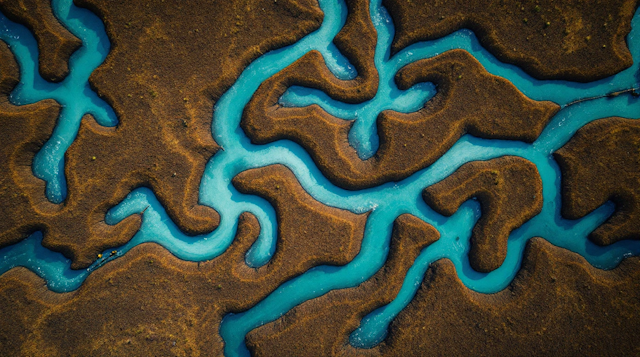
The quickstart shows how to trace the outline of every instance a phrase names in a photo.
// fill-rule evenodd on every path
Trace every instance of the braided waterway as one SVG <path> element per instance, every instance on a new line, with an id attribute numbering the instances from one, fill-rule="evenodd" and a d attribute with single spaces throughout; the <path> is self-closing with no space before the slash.
<path id="1" fill-rule="evenodd" d="M 142 226 L 132 239 L 85 270 L 71 270 L 69 259 L 42 246 L 42 233 L 37 232 L 21 242 L 1 250 L 0 275 L 17 265 L 26 267 L 45 279 L 50 290 L 65 292 L 77 289 L 91 272 L 145 242 L 157 242 L 181 259 L 196 261 L 209 260 L 223 253 L 234 239 L 240 213 L 252 212 L 260 221 L 260 235 L 245 257 L 248 265 L 255 267 L 266 264 L 274 253 L 277 234 L 275 210 L 263 198 L 239 193 L 231 184 L 232 178 L 244 170 L 281 163 L 293 171 L 303 188 L 319 202 L 356 213 L 370 212 L 359 254 L 346 266 L 318 266 L 285 283 L 250 310 L 225 316 L 220 329 L 228 356 L 249 355 L 243 340 L 249 331 L 278 318 L 295 306 L 333 290 L 356 286 L 374 275 L 387 259 L 393 221 L 401 214 L 410 213 L 434 226 L 442 235 L 438 241 L 424 249 L 408 272 L 401 289 L 394 301 L 370 313 L 349 339 L 355 347 L 370 348 L 384 339 L 389 323 L 413 298 L 430 263 L 443 258 L 451 259 L 463 284 L 477 292 L 492 293 L 504 289 L 514 278 L 520 267 L 525 245 L 530 238 L 539 236 L 558 246 L 576 252 L 597 268 L 612 269 L 625 257 L 640 254 L 640 241 L 623 241 L 604 247 L 597 246 L 587 239 L 588 234 L 608 218 L 615 208 L 611 201 L 580 220 L 564 220 L 560 214 L 560 171 L 551 154 L 565 144 L 579 128 L 596 119 L 617 116 L 634 119 L 640 117 L 640 99 L 624 94 L 609 98 L 606 94 L 638 86 L 640 51 L 640 11 L 635 14 L 627 41 L 634 60 L 632 67 L 612 77 L 589 83 L 535 80 L 517 67 L 500 62 L 482 47 L 471 30 L 461 30 L 438 40 L 418 43 L 389 58 L 389 42 L 393 37 L 393 24 L 378 0 L 371 1 L 370 11 L 378 36 L 375 60 L 381 82 L 379 93 L 371 101 L 356 105 L 341 104 L 318 91 L 293 86 L 280 101 L 288 106 L 303 106 L 315 103 L 336 116 L 355 121 L 349 140 L 361 157 L 371 157 L 378 147 L 375 119 L 381 110 L 390 109 L 406 112 L 418 110 L 437 90 L 432 84 L 419 84 L 404 92 L 398 90 L 391 79 L 399 69 L 410 63 L 457 48 L 469 51 L 490 73 L 508 79 L 525 95 L 536 100 L 550 100 L 563 106 L 532 145 L 516 141 L 479 139 L 466 134 L 444 155 L 432 165 L 399 182 L 390 182 L 371 189 L 349 191 L 336 187 L 323 176 L 307 152 L 294 142 L 284 140 L 264 145 L 253 145 L 239 126 L 243 109 L 263 82 L 313 49 L 321 52 L 332 72 L 339 78 L 354 78 L 355 72 L 331 42 L 346 21 L 346 5 L 340 0 L 318 0 L 325 15 L 321 28 L 294 44 L 263 55 L 248 66 L 235 83 L 216 103 L 212 125 L 213 137 L 222 148 L 208 161 L 201 181 L 200 202 L 217 210 L 221 217 L 220 226 L 210 234 L 187 236 L 172 222 L 152 191 L 146 188 L 136 189 L 106 214 L 105 221 L 112 225 L 133 214 L 142 214 Z M 468 200 L 450 217 L 444 217 L 427 206 L 420 196 L 423 189 L 446 178 L 464 163 L 495 158 L 506 155 L 520 156 L 535 163 L 542 179 L 544 204 L 541 213 L 510 234 L 507 256 L 501 267 L 489 273 L 480 273 L 470 268 L 468 256 L 471 231 L 481 214 L 478 201 Z M 108 52 L 108 42 L 102 25 L 95 16 L 74 6 L 70 0 L 54 1 L 54 13 L 67 28 L 93 34 L 82 38 L 83 46 L 70 60 L 71 72 L 63 87 L 43 81 L 37 74 L 37 51 L 35 41 L 26 29 L 0 17 L 0 37 L 9 43 L 20 64 L 22 79 L 10 98 L 14 104 L 26 104 L 47 98 L 57 99 L 66 109 L 74 104 L 71 119 L 61 116 L 55 129 L 60 138 L 67 138 L 51 150 L 61 158 L 77 133 L 81 113 L 91 112 L 102 125 L 115 125 L 117 121 L 108 107 L 91 94 L 82 91 L 88 100 L 68 103 L 63 88 L 86 88 L 86 79 Z M 33 171 L 57 172 L 58 180 L 64 181 L 60 168 L 62 160 L 39 160 L 35 158 Z M 53 180 L 47 182 L 47 195 L 51 201 L 63 201 L 49 194 Z M 93 113 L 90 109 L 102 108 L 104 115 Z M 96 53 L 79 55 L 80 51 Z"/>

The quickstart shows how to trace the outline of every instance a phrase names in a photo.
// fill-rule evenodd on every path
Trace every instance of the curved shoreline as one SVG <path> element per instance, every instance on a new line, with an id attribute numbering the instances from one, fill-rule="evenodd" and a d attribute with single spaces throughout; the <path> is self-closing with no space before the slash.
<path id="1" fill-rule="evenodd" d="M 130 249 L 144 242 L 157 242 L 180 258 L 187 260 L 207 260 L 219 255 L 231 244 L 237 228 L 237 220 L 242 212 L 253 212 L 262 226 L 259 238 L 246 257 L 248 264 L 257 267 L 267 263 L 275 251 L 275 211 L 264 199 L 240 194 L 229 181 L 243 170 L 280 163 L 292 170 L 305 190 L 319 202 L 356 213 L 370 212 L 361 251 L 352 262 L 340 268 L 328 266 L 317 267 L 284 284 L 268 297 L 248 311 L 225 318 L 220 329 L 229 355 L 245 353 L 244 336 L 248 331 L 273 319 L 297 304 L 332 290 L 356 285 L 372 276 L 384 263 L 391 233 L 391 223 L 399 214 L 410 213 L 433 225 L 442 235 L 441 239 L 423 251 L 409 271 L 398 297 L 390 304 L 373 312 L 352 336 L 363 347 L 372 346 L 384 337 L 388 323 L 410 302 L 418 289 L 414 283 L 422 277 L 431 263 L 445 257 L 451 259 L 458 275 L 466 286 L 477 291 L 488 293 L 499 291 L 509 284 L 520 267 L 525 243 L 534 236 L 542 236 L 553 244 L 581 254 L 594 266 L 611 270 L 626 256 L 640 254 L 640 242 L 624 241 L 602 248 L 586 240 L 586 236 L 612 214 L 613 206 L 606 204 L 577 222 L 565 220 L 560 216 L 559 170 L 551 154 L 569 140 L 579 128 L 591 121 L 610 116 L 634 118 L 640 110 L 640 102 L 627 94 L 612 98 L 601 98 L 570 105 L 575 99 L 609 95 L 611 87 L 605 87 L 603 81 L 566 90 L 560 101 L 564 108 L 554 117 L 537 140 L 531 146 L 520 142 L 480 139 L 465 135 L 444 155 L 432 165 L 397 183 L 390 182 L 374 188 L 353 192 L 335 187 L 322 175 L 309 155 L 298 145 L 284 140 L 259 147 L 252 145 L 238 129 L 243 108 L 264 80 L 316 47 L 314 37 L 330 41 L 341 27 L 337 17 L 344 23 L 344 5 L 328 4 L 321 29 L 292 46 L 266 54 L 248 66 L 238 80 L 216 105 L 212 127 L 216 141 L 224 148 L 211 158 L 203 174 L 200 201 L 221 213 L 220 226 L 212 233 L 193 237 L 180 233 L 150 189 L 137 189 L 107 214 L 107 223 L 115 224 L 131 214 L 142 214 L 142 226 L 133 239 L 108 258 L 93 265 L 86 273 L 82 272 L 60 291 L 77 289 L 89 273 L 109 260 L 123 255 Z M 470 270 L 467 254 L 468 236 L 459 243 L 454 237 L 464 235 L 479 217 L 477 204 L 468 201 L 449 219 L 430 210 L 419 198 L 422 189 L 445 178 L 467 161 L 486 160 L 505 155 L 519 156 L 536 163 L 543 182 L 544 205 L 542 212 L 510 235 L 507 256 L 501 267 L 486 275 Z M 566 83 L 531 80 L 508 66 L 501 67 L 494 64 L 493 70 L 507 76 L 524 94 L 553 95 Z M 56 279 L 64 279 L 69 271 L 65 261 L 58 260 L 53 272 L 43 272 L 40 260 L 29 267 L 44 278 L 52 290 L 66 284 L 57 284 Z M 446 43 L 444 39 L 413 47 L 416 55 L 403 51 L 394 57 L 397 69 L 417 58 L 425 58 L 440 44 Z M 611 80 L 615 89 L 626 89 L 637 69 L 635 64 L 632 71 L 624 71 Z M 306 290 L 310 282 L 325 286 L 304 296 L 292 293 Z M 26 242 L 0 250 L 0 255 L 11 254 L 18 246 L 26 247 Z M 492 63 L 485 52 L 474 53 L 481 63 Z M 640 11 L 635 14 L 633 36 L 639 31 Z M 1 274 L 12 268 L 5 258 L 0 269 Z M 473 46 L 473 35 L 462 39 L 463 47 L 470 42 Z M 636 59 L 640 48 L 631 49 Z M 568 119 L 582 114 L 578 121 Z"/>

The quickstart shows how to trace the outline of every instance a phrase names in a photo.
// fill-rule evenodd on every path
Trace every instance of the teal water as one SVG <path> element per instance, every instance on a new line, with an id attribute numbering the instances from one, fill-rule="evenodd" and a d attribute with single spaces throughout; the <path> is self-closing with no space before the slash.
<path id="1" fill-rule="evenodd" d="M 392 110 L 404 113 L 415 112 L 422 108 L 426 102 L 436 94 L 435 86 L 431 83 L 421 83 L 406 91 L 400 91 L 395 83 L 394 78 L 396 71 L 394 62 L 389 61 L 390 49 L 393 38 L 393 30 L 389 16 L 384 8 L 380 6 L 379 11 L 371 11 L 371 17 L 377 32 L 377 43 L 374 59 L 374 63 L 379 74 L 378 90 L 374 98 L 363 103 L 355 104 L 349 104 L 334 100 L 322 91 L 296 86 L 290 87 L 280 99 L 279 103 L 284 106 L 305 106 L 316 104 L 332 115 L 344 119 L 355 120 L 350 130 L 348 138 L 350 145 L 354 147 L 359 157 L 363 160 L 370 158 L 377 152 L 379 145 L 376 122 L 378 115 L 385 110 Z"/>
<path id="2" fill-rule="evenodd" d="M 311 50 L 319 50 L 327 60 L 328 67 L 339 78 L 354 78 L 356 71 L 331 43 L 346 20 L 346 5 L 340 0 L 319 0 L 325 15 L 321 28 L 293 45 L 263 55 L 246 68 L 236 82 L 220 99 L 215 107 L 212 128 L 214 138 L 223 148 L 207 164 L 201 181 L 200 202 L 216 209 L 221 215 L 220 226 L 210 234 L 187 236 L 172 222 L 152 191 L 146 188 L 135 189 L 119 204 L 107 212 L 105 219 L 108 224 L 116 224 L 131 214 L 142 214 L 142 226 L 130 242 L 116 249 L 116 255 L 107 255 L 87 270 L 73 271 L 66 257 L 41 247 L 41 233 L 35 233 L 26 240 L 1 250 L 0 274 L 16 266 L 26 266 L 45 279 L 50 289 L 61 292 L 77 289 L 89 273 L 141 243 L 155 241 L 181 259 L 197 261 L 211 259 L 223 253 L 234 239 L 239 215 L 247 210 L 257 216 L 261 226 L 260 237 L 247 253 L 246 262 L 253 267 L 264 265 L 274 253 L 277 228 L 276 213 L 266 201 L 258 197 L 239 193 L 231 184 L 231 179 L 244 170 L 279 163 L 291 169 L 307 192 L 322 203 L 357 213 L 370 212 L 360 253 L 346 266 L 318 266 L 285 283 L 253 308 L 241 313 L 226 315 L 220 328 L 227 356 L 249 355 L 243 340 L 252 329 L 278 318 L 298 304 L 336 289 L 356 286 L 371 277 L 387 260 L 392 223 L 398 215 L 410 213 L 433 225 L 441 233 L 441 239 L 423 250 L 407 274 L 401 290 L 393 302 L 370 313 L 350 338 L 351 345 L 363 348 L 373 347 L 385 337 L 388 325 L 413 298 L 430 263 L 446 257 L 452 261 L 460 278 L 467 287 L 485 293 L 498 292 L 510 283 L 519 269 L 525 244 L 531 237 L 540 236 L 554 244 L 580 254 L 594 266 L 604 269 L 612 269 L 625 257 L 640 254 L 640 241 L 624 241 L 605 247 L 596 246 L 587 239 L 587 235 L 611 215 L 615 207 L 609 202 L 582 219 L 573 221 L 563 219 L 560 214 L 560 172 L 551 154 L 567 142 L 579 128 L 596 119 L 612 116 L 640 118 L 640 100 L 627 94 L 566 105 L 572 102 L 638 86 L 640 50 L 640 11 L 636 12 L 627 42 L 634 58 L 633 67 L 605 80 L 585 84 L 562 81 L 541 81 L 533 79 L 517 67 L 499 62 L 480 45 L 472 31 L 461 30 L 441 39 L 416 44 L 389 58 L 388 45 L 395 28 L 378 0 L 372 1 L 370 9 L 378 34 L 376 66 L 380 72 L 380 92 L 371 101 L 358 105 L 340 103 L 317 91 L 294 86 L 280 100 L 289 107 L 318 104 L 330 113 L 355 121 L 349 139 L 361 157 L 371 156 L 378 148 L 375 118 L 380 110 L 391 108 L 401 111 L 418 110 L 438 90 L 431 83 L 420 84 L 403 93 L 392 83 L 393 75 L 404 65 L 457 48 L 465 49 L 478 59 L 489 72 L 509 80 L 528 96 L 538 100 L 551 100 L 563 106 L 533 145 L 515 141 L 479 139 L 466 134 L 444 155 L 432 165 L 399 182 L 390 182 L 374 188 L 349 192 L 333 185 L 320 172 L 306 151 L 293 142 L 284 140 L 266 145 L 254 146 L 239 127 L 242 111 L 261 83 Z M 504 155 L 522 156 L 537 165 L 543 184 L 544 205 L 542 212 L 510 235 L 506 260 L 500 268 L 488 274 L 476 272 L 470 267 L 467 255 L 471 229 L 482 213 L 476 200 L 469 200 L 451 217 L 440 216 L 421 200 L 421 190 L 445 178 L 466 162 L 491 159 Z"/>
<path id="3" fill-rule="evenodd" d="M 31 104 L 46 99 L 55 99 L 62 107 L 54 130 L 51 136 L 34 158 L 32 169 L 35 176 L 45 181 L 47 198 L 54 203 L 62 203 L 68 195 L 64 170 L 64 154 L 77 135 L 82 117 L 86 114 L 91 114 L 100 125 L 111 127 L 116 126 L 118 121 L 111 107 L 96 95 L 89 85 L 88 81 L 89 75 L 105 60 L 110 48 L 110 44 L 101 21 L 90 11 L 72 5 L 72 0 L 52 0 L 52 7 L 54 15 L 68 30 L 82 41 L 82 47 L 73 53 L 69 61 L 69 75 L 59 83 L 52 83 L 42 79 L 38 69 L 38 52 L 36 40 L 26 27 L 9 20 L 0 12 L 0 39 L 6 42 L 14 54 L 20 69 L 20 82 L 8 97 L 11 103 L 17 105 Z"/>

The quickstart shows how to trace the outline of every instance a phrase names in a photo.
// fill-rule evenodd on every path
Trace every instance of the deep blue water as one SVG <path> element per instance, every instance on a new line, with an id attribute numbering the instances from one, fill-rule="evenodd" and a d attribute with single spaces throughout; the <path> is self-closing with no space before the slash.
<path id="1" fill-rule="evenodd" d="M 262 82 L 312 50 L 321 51 L 331 72 L 341 79 L 355 78 L 357 72 L 331 42 L 346 20 L 346 5 L 340 0 L 318 0 L 325 15 L 321 28 L 292 45 L 263 55 L 248 66 L 235 83 L 216 103 L 212 125 L 213 138 L 223 147 L 207 164 L 201 181 L 200 202 L 217 210 L 221 217 L 220 227 L 210 233 L 194 237 L 183 234 L 170 219 L 150 189 L 135 189 L 119 204 L 108 211 L 105 218 L 107 224 L 116 224 L 131 214 L 142 214 L 142 225 L 138 233 L 113 256 L 107 253 L 88 270 L 70 270 L 70 261 L 60 254 L 44 248 L 40 231 L 18 244 L 0 250 L 0 274 L 16 266 L 25 266 L 46 280 L 51 291 L 64 292 L 77 289 L 91 272 L 144 242 L 157 242 L 181 259 L 199 261 L 211 259 L 223 253 L 234 239 L 239 215 L 247 211 L 255 214 L 261 225 L 260 237 L 246 255 L 246 264 L 256 267 L 267 264 L 275 250 L 277 223 L 274 209 L 261 197 L 241 194 L 231 184 L 232 177 L 245 170 L 280 163 L 291 169 L 307 192 L 322 203 L 357 213 L 370 212 L 360 253 L 346 266 L 318 266 L 285 283 L 257 305 L 243 313 L 226 315 L 220 328 L 227 356 L 249 355 L 243 340 L 248 331 L 278 318 L 298 304 L 336 289 L 356 286 L 371 277 L 386 262 L 393 220 L 401 214 L 410 213 L 433 225 L 441 234 L 440 240 L 424 249 L 407 274 L 401 290 L 394 301 L 370 313 L 349 340 L 355 347 L 370 348 L 384 339 L 389 323 L 413 298 L 430 263 L 443 258 L 451 259 L 463 284 L 475 291 L 493 293 L 505 288 L 518 272 L 526 242 L 535 235 L 581 255 L 597 268 L 612 269 L 625 257 L 640 254 L 640 241 L 624 241 L 605 247 L 596 246 L 587 239 L 587 235 L 611 215 L 615 207 L 609 202 L 585 217 L 574 221 L 563 219 L 560 214 L 560 172 L 551 154 L 566 143 L 577 130 L 591 121 L 610 116 L 640 118 L 640 100 L 629 95 L 595 99 L 568 106 L 572 102 L 638 86 L 640 50 L 640 11 L 636 12 L 627 41 L 634 59 L 632 67 L 612 77 L 591 83 L 536 80 L 515 66 L 502 63 L 480 46 L 473 32 L 463 29 L 441 39 L 412 45 L 390 58 L 389 47 L 395 29 L 379 0 L 372 0 L 370 11 L 378 36 L 375 61 L 380 76 L 379 90 L 375 98 L 362 104 L 346 104 L 331 99 L 320 91 L 299 87 L 291 87 L 279 101 L 286 106 L 318 105 L 335 116 L 355 121 L 348 139 L 362 159 L 372 157 L 379 145 L 375 121 L 381 110 L 417 111 L 436 93 L 437 89 L 432 83 L 422 83 L 401 92 L 393 81 L 394 73 L 407 64 L 457 48 L 467 50 L 492 74 L 508 79 L 531 99 L 553 101 L 563 106 L 533 144 L 503 140 L 487 140 L 464 135 L 448 152 L 432 165 L 399 182 L 390 182 L 371 189 L 348 191 L 331 184 L 320 172 L 308 153 L 296 143 L 284 140 L 265 145 L 253 145 L 239 127 L 242 111 Z M 54 13 L 60 21 L 83 41 L 83 47 L 73 55 L 70 62 L 71 74 L 60 84 L 45 82 L 37 72 L 37 47 L 31 33 L 0 15 L 0 38 L 9 43 L 20 64 L 21 81 L 9 99 L 16 105 L 28 104 L 47 98 L 54 98 L 64 107 L 53 135 L 34 159 L 34 174 L 47 182 L 47 197 L 53 202 L 62 202 L 67 195 L 63 167 L 64 153 L 75 138 L 83 113 L 91 113 L 100 124 L 110 126 L 118 124 L 113 111 L 90 90 L 87 83 L 88 76 L 106 57 L 110 47 L 102 23 L 89 11 L 75 7 L 70 0 L 53 0 Z M 541 213 L 513 232 L 508 240 L 508 253 L 502 267 L 490 273 L 479 273 L 470 268 L 468 256 L 470 232 L 481 214 L 478 202 L 470 199 L 450 218 L 435 212 L 422 201 L 421 193 L 424 188 L 445 178 L 466 162 L 486 159 L 515 154 L 536 164 L 543 183 L 544 206 Z"/>

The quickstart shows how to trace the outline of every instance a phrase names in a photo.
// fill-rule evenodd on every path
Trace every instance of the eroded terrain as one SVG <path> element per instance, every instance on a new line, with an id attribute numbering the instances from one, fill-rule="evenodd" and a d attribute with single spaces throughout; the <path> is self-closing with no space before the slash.
<path id="1" fill-rule="evenodd" d="M 53 203 L 31 167 L 35 156 L 58 129 L 63 106 L 51 99 L 17 106 L 11 93 L 25 80 L 11 47 L 0 42 L 0 131 L 5 139 L 0 151 L 0 252 L 1 350 L 8 355 L 272 355 L 424 355 L 461 354 L 515 355 L 638 354 L 638 258 L 640 252 L 638 220 L 639 146 L 637 82 L 640 23 L 636 0 L 580 7 L 543 2 L 494 5 L 384 1 L 322 1 L 297 1 L 167 4 L 162 1 L 108 3 L 90 0 L 76 0 L 74 5 L 91 10 L 103 23 L 111 48 L 104 62 L 90 75 L 90 87 L 117 114 L 118 126 L 106 127 L 88 113 L 64 156 L 64 177 L 69 192 L 62 203 Z M 40 53 L 35 64 L 44 81 L 59 83 L 70 75 L 69 59 L 82 43 L 60 23 L 55 7 L 68 1 L 0 1 L 1 13 L 32 31 Z M 387 77 L 408 100 L 424 95 L 424 104 L 408 112 L 386 109 L 376 113 L 373 134 L 380 142 L 372 157 L 363 159 L 350 134 L 363 118 L 345 118 L 330 113 L 343 107 L 376 101 Z M 466 27 L 481 45 L 422 56 L 418 48 Z M 19 264 L 11 252 L 35 232 L 42 232 L 44 248 L 65 256 L 32 257 L 34 262 Z M 329 99 L 313 106 L 280 101 L 294 86 L 323 92 Z M 69 269 L 88 269 L 83 285 L 62 293 L 47 289 L 52 280 L 63 281 Z M 530 83 L 565 89 L 578 101 L 554 103 L 553 91 L 529 89 Z M 353 78 L 338 78 L 342 62 L 355 69 Z M 69 264 L 57 273 L 44 272 L 47 264 Z M 517 64 L 526 75 L 495 69 Z M 433 83 L 434 96 L 423 94 L 425 82 Z M 393 30 L 388 54 L 381 43 Z M 394 74 L 377 63 L 397 63 Z"/>

